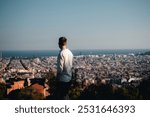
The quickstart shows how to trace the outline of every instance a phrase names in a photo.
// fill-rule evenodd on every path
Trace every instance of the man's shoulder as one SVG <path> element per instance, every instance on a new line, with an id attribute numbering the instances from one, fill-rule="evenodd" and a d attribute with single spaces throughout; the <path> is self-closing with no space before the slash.
<path id="1" fill-rule="evenodd" d="M 59 53 L 63 54 L 68 53 L 73 53 L 68 49 L 64 49 Z"/>
<path id="2" fill-rule="evenodd" d="M 65 57 L 63 56 L 69 55 L 73 57 L 73 56 L 72 52 L 68 49 L 65 49 L 60 52 L 60 56 Z"/>

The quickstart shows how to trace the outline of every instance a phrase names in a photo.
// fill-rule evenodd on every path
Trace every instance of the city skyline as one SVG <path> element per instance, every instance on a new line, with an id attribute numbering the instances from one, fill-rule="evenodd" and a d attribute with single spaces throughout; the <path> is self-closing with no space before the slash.
<path id="1" fill-rule="evenodd" d="M 0 3 L 0 50 L 58 50 L 58 39 L 60 36 L 64 36 L 68 38 L 68 45 L 70 49 L 150 49 L 150 1 L 148 0 L 105 0 L 79 0 L 74 1 L 68 0 L 29 0 L 1 0 Z"/>

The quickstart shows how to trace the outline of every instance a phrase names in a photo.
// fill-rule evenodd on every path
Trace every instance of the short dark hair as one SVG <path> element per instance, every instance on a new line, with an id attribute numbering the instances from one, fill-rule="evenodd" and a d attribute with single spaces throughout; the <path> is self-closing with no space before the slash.
<path id="1" fill-rule="evenodd" d="M 67 41 L 67 38 L 65 37 L 60 37 L 59 40 L 59 44 L 61 45 L 65 45 Z"/>

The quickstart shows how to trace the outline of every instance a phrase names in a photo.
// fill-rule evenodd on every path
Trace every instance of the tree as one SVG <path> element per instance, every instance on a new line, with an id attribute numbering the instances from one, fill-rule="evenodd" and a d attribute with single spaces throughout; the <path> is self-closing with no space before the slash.
<path id="1" fill-rule="evenodd" d="M 3 100 L 1 99 L 6 99 L 6 93 L 7 89 L 5 84 L 4 83 L 0 83 L 0 99 Z"/>
<path id="2" fill-rule="evenodd" d="M 30 87 L 26 87 L 28 88 L 20 89 L 22 90 L 18 93 L 18 97 L 16 97 L 20 100 L 40 100 L 44 99 L 44 95 L 43 95 L 39 93 L 36 93 L 38 92 L 34 89 Z"/>

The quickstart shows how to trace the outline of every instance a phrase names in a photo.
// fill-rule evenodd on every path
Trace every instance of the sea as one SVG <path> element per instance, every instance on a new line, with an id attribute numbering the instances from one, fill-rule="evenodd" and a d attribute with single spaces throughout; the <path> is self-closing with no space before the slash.
<path id="1" fill-rule="evenodd" d="M 57 56 L 59 52 L 59 50 L 34 50 L 22 51 L 18 50 L 16 51 L 8 50 L 10 51 L 6 50 L 8 51 L 0 51 L 0 58 L 8 58 L 12 57 L 21 58 L 27 58 L 38 57 L 42 57 Z M 150 50 L 146 49 L 126 49 L 110 50 L 104 50 L 94 49 L 92 50 L 71 50 L 74 56 L 87 55 L 107 55 L 112 54 L 110 55 L 115 54 L 138 54 L 143 53 L 149 51 L 150 51 Z"/>

